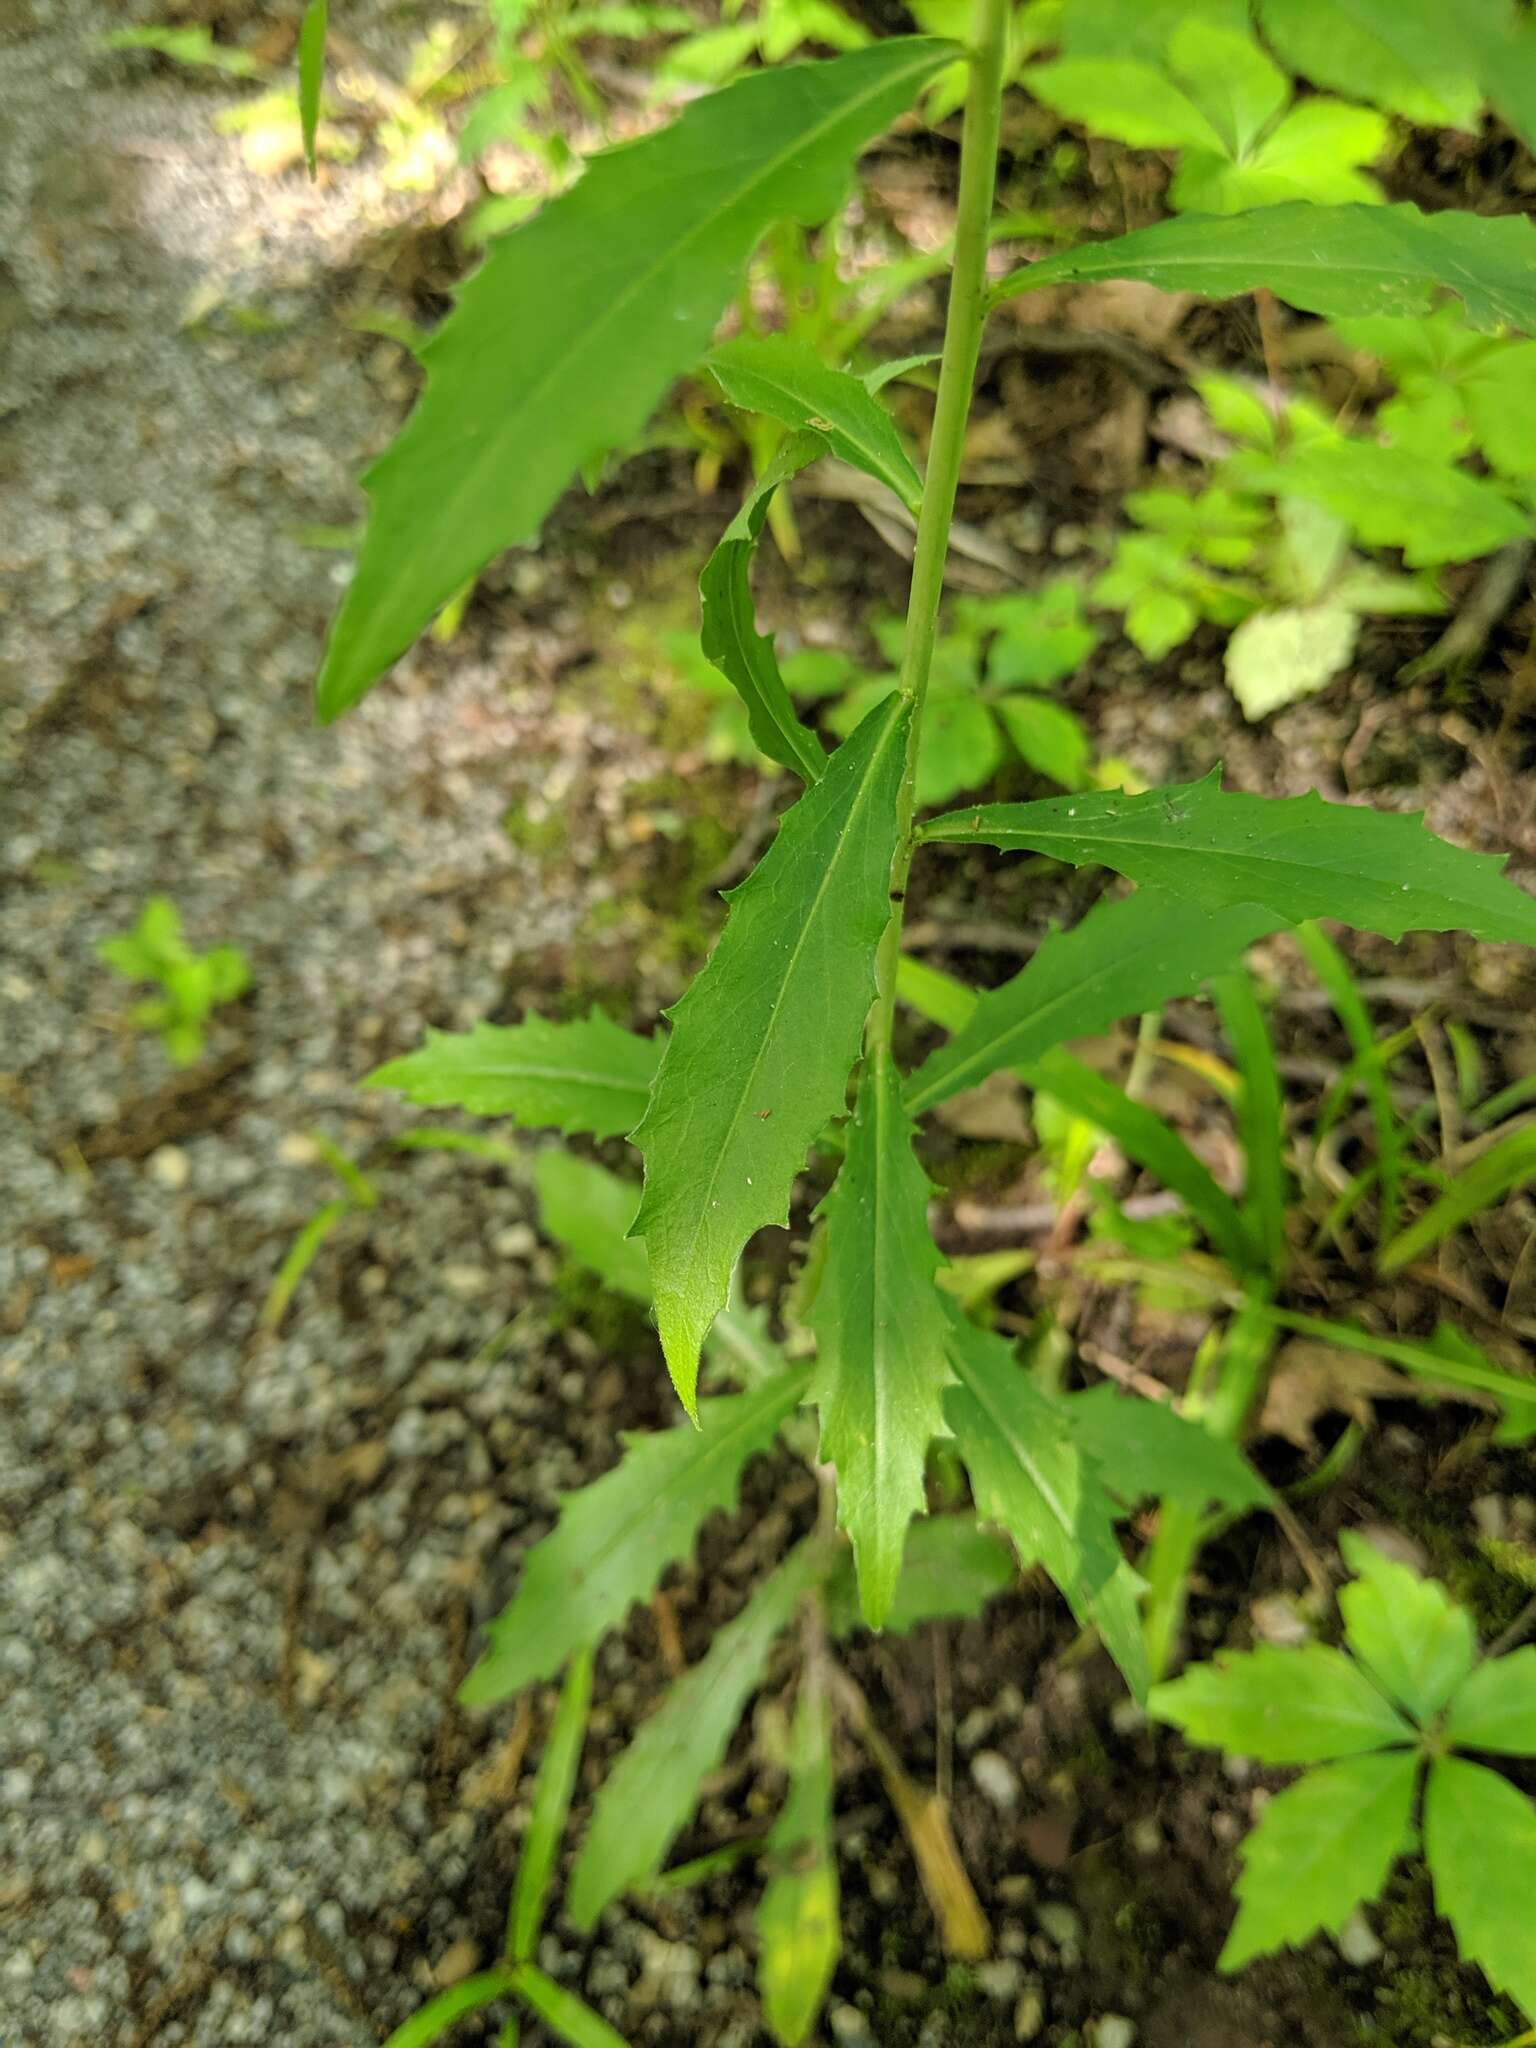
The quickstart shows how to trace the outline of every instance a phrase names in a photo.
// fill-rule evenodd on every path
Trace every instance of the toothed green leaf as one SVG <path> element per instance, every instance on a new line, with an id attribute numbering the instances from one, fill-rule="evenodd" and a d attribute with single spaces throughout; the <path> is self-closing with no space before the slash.
<path id="1" fill-rule="evenodd" d="M 800 434 L 809 430 L 822 437 L 832 453 L 890 487 L 907 506 L 915 508 L 921 496 L 921 480 L 890 415 L 859 376 L 826 365 L 809 345 L 778 336 L 738 338 L 713 349 L 705 361 L 731 405 L 773 418 Z"/>
<path id="2" fill-rule="evenodd" d="M 479 1115 L 507 1116 L 523 1125 L 609 1137 L 627 1134 L 642 1117 L 663 1048 L 660 1038 L 645 1038 L 618 1027 L 595 1008 L 586 1018 L 561 1024 L 531 1014 L 514 1027 L 481 1022 L 461 1034 L 428 1029 L 423 1046 L 372 1071 L 363 1085 L 397 1090 L 416 1104 L 458 1107 Z"/>
<path id="3" fill-rule="evenodd" d="M 1477 1650 L 1472 1615 L 1450 1599 L 1443 1587 L 1389 1558 L 1355 1531 L 1344 1531 L 1339 1539 L 1342 1552 L 1356 1578 L 1338 1593 L 1348 1646 L 1381 1686 L 1423 1725 L 1432 1721 L 1471 1670 Z"/>
<path id="4" fill-rule="evenodd" d="M 1495 1989 L 1511 1996 L 1530 2017 L 1536 2018 L 1536 1861 L 1536 1806 L 1509 1782 L 1484 1766 L 1450 1757 L 1432 1765 L 1424 1805 L 1424 1844 L 1438 1910 L 1451 1922 L 1461 1953 L 1479 1966 Z"/>
<path id="5" fill-rule="evenodd" d="M 889 887 L 896 840 L 896 808 L 909 714 L 905 701 L 894 697 L 874 709 L 782 821 L 775 841 L 748 881 L 729 895 L 730 915 L 709 962 L 671 1013 L 672 1029 L 644 1119 L 631 1136 L 645 1157 L 645 1192 L 634 1230 L 646 1241 L 658 1323 L 670 1373 L 686 1408 L 693 1409 L 701 1344 L 727 1294 L 730 1273 L 745 1242 L 760 1225 L 787 1222 L 790 1195 L 810 1143 L 845 1106 L 847 1085 L 874 988 L 874 955 L 890 912 Z"/>
<path id="6" fill-rule="evenodd" d="M 1415 1731 L 1352 1659 L 1333 1647 L 1312 1643 L 1291 1651 L 1268 1645 L 1191 1666 L 1179 1679 L 1155 1687 L 1148 1702 L 1152 1716 L 1180 1727 L 1192 1741 L 1276 1764 L 1303 1764 L 1352 1756 L 1415 1739 Z"/>

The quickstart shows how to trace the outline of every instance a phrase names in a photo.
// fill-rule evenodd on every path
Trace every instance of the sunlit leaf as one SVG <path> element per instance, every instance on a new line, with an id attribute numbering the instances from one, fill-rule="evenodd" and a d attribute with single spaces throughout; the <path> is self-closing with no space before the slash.
<path id="1" fill-rule="evenodd" d="M 1471 1614 L 1451 1600 L 1442 1587 L 1390 1559 L 1357 1532 L 1344 1531 L 1340 1539 L 1342 1552 L 1355 1578 L 1338 1593 L 1348 1647 L 1384 1689 L 1423 1725 L 1432 1721 L 1471 1670 L 1477 1645 Z"/>
<path id="2" fill-rule="evenodd" d="M 1531 1911 L 1536 1892 L 1536 1807 L 1508 1781 L 1483 1766 L 1457 1758 L 1441 1758 L 1431 1767 L 1424 1805 L 1424 1843 L 1438 1910 L 1452 1923 L 1461 1953 L 1477 1963 L 1495 1989 L 1513 1997 L 1529 2016 L 1536 2017 L 1536 1920 Z"/>
<path id="3" fill-rule="evenodd" d="M 1402 4 L 1402 0 L 1260 0 L 1259 17 L 1264 34 L 1290 67 L 1318 85 L 1371 101 L 1413 122 L 1435 127 L 1476 128 L 1483 94 L 1466 64 L 1467 53 L 1458 14 L 1488 10 L 1480 0 L 1450 5 Z"/>
<path id="4" fill-rule="evenodd" d="M 705 361 L 732 405 L 779 420 L 796 433 L 811 431 L 822 437 L 832 453 L 889 487 L 911 508 L 921 496 L 921 480 L 891 418 L 860 377 L 826 365 L 809 345 L 776 335 L 766 337 L 742 336 L 713 349 Z"/>
<path id="5" fill-rule="evenodd" d="M 1505 1656 L 1483 1662 L 1460 1685 L 1451 1700 L 1444 1727 L 1446 1739 L 1457 1747 L 1520 1756 L 1536 1756 L 1536 1646 L 1527 1645 Z"/>
<path id="6" fill-rule="evenodd" d="M 1148 1706 L 1154 1717 L 1176 1724 L 1195 1742 L 1276 1764 L 1303 1764 L 1348 1757 L 1415 1740 L 1415 1731 L 1354 1662 L 1338 1649 L 1314 1643 L 1292 1650 L 1268 1645 L 1191 1666 L 1179 1679 L 1154 1687 Z"/>
<path id="7" fill-rule="evenodd" d="M 822 221 L 836 208 L 857 150 L 902 110 L 955 52 L 932 39 L 894 39 L 830 62 L 754 71 L 719 93 L 694 100 L 674 124 L 592 160 L 577 184 L 492 247 L 425 348 L 426 388 L 402 433 L 364 478 L 371 499 L 369 527 L 318 683 L 318 714 L 330 720 L 356 702 L 453 594 L 499 550 L 530 539 L 571 477 L 635 438 L 671 380 L 699 358 L 756 242 L 775 220 Z"/>
<path id="8" fill-rule="evenodd" d="M 423 1046 L 372 1071 L 363 1085 L 394 1089 L 416 1104 L 458 1107 L 479 1115 L 506 1116 L 521 1124 L 610 1137 L 630 1132 L 643 1114 L 662 1051 L 662 1041 L 622 1030 L 596 1008 L 585 1019 L 561 1023 L 530 1015 L 513 1027 L 480 1022 L 461 1034 L 428 1029 Z"/>

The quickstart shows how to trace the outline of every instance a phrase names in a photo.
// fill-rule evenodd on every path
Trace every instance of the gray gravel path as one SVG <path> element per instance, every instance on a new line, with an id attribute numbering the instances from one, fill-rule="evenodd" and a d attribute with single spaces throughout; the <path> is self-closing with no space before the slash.
<path id="1" fill-rule="evenodd" d="M 297 176 L 254 178 L 210 117 L 240 94 L 92 47 L 130 11 L 98 0 L 0 0 L 0 489 L 0 1208 L 0 2043 L 9 2048 L 262 2042 L 312 2048 L 373 2041 L 466 1960 L 463 1895 L 492 1828 L 518 1829 L 511 1779 L 485 1776 L 506 1727 L 466 1727 L 447 1704 L 478 1620 L 605 1432 L 571 1348 L 548 1337 L 548 1265 L 519 1186 L 457 1159 L 388 1155 L 391 1106 L 354 1093 L 355 1077 L 435 1024 L 517 1011 L 528 965 L 577 929 L 590 888 L 575 872 L 555 894 L 500 827 L 509 803 L 555 796 L 606 735 L 550 713 L 558 608 L 538 630 L 475 616 L 449 659 L 431 651 L 333 733 L 311 727 L 307 691 L 343 558 L 296 544 L 293 526 L 357 518 L 356 467 L 389 431 L 409 386 L 398 347 L 346 328 L 337 309 L 368 294 L 377 250 L 420 203 L 385 191 L 365 163 L 314 192 Z M 126 1025 L 130 995 L 93 956 L 155 890 L 175 897 L 194 945 L 237 943 L 252 959 L 252 995 L 216 1025 L 204 1064 L 178 1089 L 158 1045 Z M 382 1162 L 380 1206 L 331 1238 L 276 1340 L 256 1329 L 265 1289 L 294 1232 L 335 1189 L 304 1134 L 311 1127 Z"/>

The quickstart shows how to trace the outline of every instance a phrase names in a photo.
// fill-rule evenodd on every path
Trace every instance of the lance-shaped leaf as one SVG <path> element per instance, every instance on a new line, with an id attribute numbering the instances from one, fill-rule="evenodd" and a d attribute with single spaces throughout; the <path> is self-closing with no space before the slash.
<path id="1" fill-rule="evenodd" d="M 1250 944 L 1286 920 L 1252 901 L 1197 907 L 1173 894 L 1144 890 L 1129 898 L 1099 903 L 1075 928 L 1049 936 L 1020 975 L 980 998 L 970 1019 L 909 1081 L 905 1098 L 912 1114 L 920 1114 L 958 1091 L 976 1086 L 998 1069 L 1029 1063 L 1063 1042 L 1107 1030 L 1121 1018 L 1153 1009 L 1172 997 L 1194 992 L 1207 977 L 1230 968 Z M 951 815 L 974 820 L 1014 806 Z"/>
<path id="2" fill-rule="evenodd" d="M 1144 1698 L 1151 1677 L 1137 1607 L 1138 1580 L 1123 1558 L 1113 1529 L 1114 1505 L 1059 1406 L 1035 1385 L 1004 1342 L 953 1317 L 950 1325 L 949 1358 L 958 1383 L 946 1392 L 945 1413 L 970 1476 L 979 1512 L 1009 1533 L 1024 1564 L 1042 1564 L 1082 1624 L 1094 1626 L 1135 1694 Z"/>
<path id="3" fill-rule="evenodd" d="M 810 430 L 824 438 L 832 453 L 889 487 L 912 510 L 921 498 L 922 482 L 890 416 L 861 378 L 825 364 L 809 345 L 777 335 L 763 338 L 741 337 L 712 350 L 706 362 L 731 405 L 770 416 L 798 432 Z"/>
<path id="4" fill-rule="evenodd" d="M 1325 802 L 1315 793 L 1281 800 L 1222 790 L 1219 767 L 1197 782 L 1131 795 L 1119 792 L 956 810 L 922 827 L 921 838 L 1034 850 L 1074 864 L 1103 863 L 1147 887 L 1165 889 L 1209 910 L 1240 903 L 1263 904 L 1286 922 L 1325 916 L 1397 940 L 1408 930 L 1464 930 L 1484 940 L 1536 944 L 1536 901 L 1502 876 L 1503 858 L 1470 854 L 1424 831 L 1420 815 Z"/>
<path id="5" fill-rule="evenodd" d="M 632 1135 L 645 1157 L 645 1193 L 634 1229 L 647 1243 L 658 1323 L 671 1376 L 686 1407 L 693 1411 L 700 1346 L 727 1294 L 731 1268 L 748 1237 L 763 1224 L 787 1222 L 789 1197 L 809 1146 L 825 1124 L 845 1108 L 847 1083 L 874 988 L 874 954 L 888 918 L 898 792 L 910 715 L 905 700 L 893 697 L 874 709 L 782 821 L 774 843 L 749 879 L 729 894 L 730 914 L 710 961 L 671 1013 L 673 1027 L 644 1120 Z"/>
<path id="6" fill-rule="evenodd" d="M 916 1520 L 908 1532 L 896 1596 L 882 1626 L 887 1633 L 905 1634 L 928 1620 L 974 1618 L 991 1599 L 1015 1583 L 1018 1571 L 1012 1551 L 995 1535 L 967 1515 L 950 1513 Z M 829 1581 L 826 1597 L 827 1625 L 833 1636 L 846 1636 L 863 1625 L 855 1569 L 845 1553 Z"/>
<path id="7" fill-rule="evenodd" d="M 629 1236 L 640 1200 L 639 1184 L 562 1148 L 552 1147 L 539 1154 L 534 1170 L 542 1230 L 564 1248 L 578 1264 L 593 1272 L 606 1287 L 648 1307 L 652 1299 L 646 1247 Z"/>
<path id="8" fill-rule="evenodd" d="M 1536 2018 L 1536 1925 L 1531 1902 L 1536 1893 L 1536 1806 L 1504 1778 L 1485 1767 L 1457 1758 L 1442 1758 L 1432 1765 L 1424 1802 L 1424 1844 L 1438 1909 L 1452 1924 L 1462 1953 L 1477 1963 L 1495 1989 L 1511 1995 L 1530 2017 Z"/>
<path id="9" fill-rule="evenodd" d="M 1300 1945 L 1320 1929 L 1337 1934 L 1357 1905 L 1376 1896 L 1393 1864 L 1412 1844 L 1412 1806 L 1419 1760 L 1412 1751 L 1356 1757 L 1312 1772 L 1270 1800 L 1242 1848 L 1243 1869 L 1235 1888 L 1241 1907 L 1218 1962 L 1222 1971 L 1234 1972 L 1256 1956 L 1284 1945 Z"/>
<path id="10" fill-rule="evenodd" d="M 838 1873 L 831 1826 L 833 1785 L 832 1729 L 823 1672 L 813 1665 L 802 1684 L 791 1740 L 788 1795 L 769 1837 L 770 1876 L 758 1907 L 757 1922 L 760 1943 L 759 1984 L 765 2017 L 776 2038 L 788 2048 L 795 2048 L 808 2034 L 825 1997 L 841 1947 Z"/>
<path id="11" fill-rule="evenodd" d="M 633 439 L 673 379 L 697 361 L 759 238 L 775 220 L 821 221 L 837 208 L 853 158 L 955 53 L 949 44 L 894 38 L 831 62 L 764 69 L 691 104 L 674 125 L 595 158 L 577 184 L 493 246 L 422 353 L 427 388 L 399 437 L 365 477 L 371 515 L 354 578 L 332 636 L 318 687 L 318 714 L 330 720 L 349 707 L 495 552 L 530 538 L 572 476 Z"/>
<path id="12" fill-rule="evenodd" d="M 1122 1394 L 1107 1384 L 1065 1397 L 1064 1405 L 1074 1436 L 1099 1466 L 1111 1491 L 1128 1504 L 1154 1495 L 1186 1500 L 1199 1507 L 1211 1502 L 1239 1509 L 1267 1505 L 1273 1496 L 1234 1442 L 1217 1436 L 1200 1422 L 1181 1416 L 1168 1403 Z"/>
<path id="13" fill-rule="evenodd" d="M 640 1121 L 662 1052 L 662 1041 L 623 1030 L 595 1007 L 585 1019 L 562 1023 L 531 1015 L 514 1027 L 481 1022 L 461 1034 L 429 1029 L 421 1048 L 384 1064 L 367 1076 L 364 1085 L 399 1090 L 408 1100 L 422 1105 L 458 1107 L 479 1115 L 509 1116 L 520 1124 L 605 1137 L 624 1135 Z"/>
<path id="14" fill-rule="evenodd" d="M 653 1590 L 666 1566 L 689 1551 L 706 1516 L 734 1504 L 741 1471 L 750 1457 L 770 1446 L 777 1429 L 803 1398 L 807 1374 L 798 1370 L 749 1393 L 701 1403 L 699 1424 L 624 1438 L 625 1454 L 612 1472 L 565 1498 L 557 1527 L 528 1554 L 516 1596 L 490 1627 L 489 1645 L 460 1690 L 465 1704 L 488 1704 L 558 1670 L 573 1649 L 594 1643 Z"/>
<path id="15" fill-rule="evenodd" d="M 586 1733 L 592 1686 L 593 1660 L 590 1647 L 578 1651 L 570 1662 L 537 1776 L 527 1828 L 522 1841 L 508 1914 L 505 1951 L 513 1962 L 525 1962 L 533 1955 L 543 1921 L 550 1884 L 564 1831 Z"/>
<path id="16" fill-rule="evenodd" d="M 1051 285 L 1113 278 L 1142 280 L 1160 288 L 1223 298 L 1264 286 L 1298 308 L 1335 318 L 1368 314 L 1418 315 L 1428 312 L 1441 288 L 1460 294 L 1472 325 L 1488 331 L 1505 325 L 1536 332 L 1536 237 L 1529 223 L 1514 215 L 1490 218 L 1452 210 L 1426 215 L 1413 205 L 1325 205 L 1294 201 L 1226 216 L 1189 214 L 1103 242 L 1053 255 L 1013 273 L 994 289 L 995 300 Z"/>
<path id="17" fill-rule="evenodd" d="M 924 1508 L 924 1469 L 929 1442 L 945 1430 L 941 1390 L 950 1376 L 945 1356 L 948 1316 L 934 1279 L 941 1261 L 926 1220 L 931 1187 L 912 1149 L 912 1126 L 902 1107 L 900 1081 L 892 1058 L 881 1048 L 865 1065 L 841 1171 L 820 1212 L 826 1223 L 825 1263 L 810 1319 L 819 1347 L 811 1394 L 821 1413 L 820 1456 L 837 1467 L 838 1518 L 853 1543 L 863 1612 L 871 1627 L 882 1626 L 896 1597 L 908 1522 Z"/>
<path id="18" fill-rule="evenodd" d="M 702 1780 L 718 1765 L 749 1696 L 759 1683 L 775 1640 L 792 1618 L 798 1598 L 828 1563 L 824 1545 L 809 1541 L 758 1586 L 742 1613 L 718 1631 L 705 1657 L 674 1684 L 654 1713 L 645 1721 L 605 1781 L 595 1803 L 590 1826 L 571 1877 L 569 1909 L 578 1927 L 589 1930 L 604 1906 L 628 1888 L 653 1874 L 695 1805 Z"/>
<path id="19" fill-rule="evenodd" d="M 800 719 L 778 666 L 771 637 L 757 633 L 750 584 L 750 567 L 773 494 L 784 481 L 826 450 L 822 437 L 804 432 L 793 437 L 769 465 L 708 560 L 700 578 L 701 611 L 700 640 L 703 653 L 734 687 L 746 706 L 751 737 L 762 752 L 812 783 L 825 769 L 826 757 L 820 740 Z"/>

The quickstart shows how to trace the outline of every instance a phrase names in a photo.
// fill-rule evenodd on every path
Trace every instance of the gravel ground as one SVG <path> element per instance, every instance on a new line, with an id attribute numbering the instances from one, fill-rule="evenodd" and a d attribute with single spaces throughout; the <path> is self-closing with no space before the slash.
<path id="1" fill-rule="evenodd" d="M 421 1998 L 429 1968 L 463 1969 L 461 1892 L 495 1797 L 481 1769 L 496 1731 L 464 1730 L 448 1701 L 484 1609 L 612 1426 L 576 1411 L 590 1391 L 540 1309 L 551 1273 L 516 1179 L 435 1155 L 390 1155 L 391 1107 L 353 1092 L 357 1075 L 438 1025 L 521 1008 L 529 964 L 573 933 L 594 890 L 576 860 L 551 884 L 500 827 L 511 802 L 547 802 L 612 742 L 611 782 L 644 768 L 633 744 L 552 712 L 548 677 L 561 630 L 470 621 L 450 661 L 418 664 L 333 733 L 311 727 L 307 695 L 341 559 L 284 537 L 296 524 L 356 519 L 355 469 L 389 429 L 409 388 L 399 347 L 346 329 L 336 315 L 411 208 L 363 166 L 321 186 L 251 175 L 211 117 L 239 93 L 92 47 L 126 10 L 80 0 L 0 0 L 0 190 L 4 656 L 0 663 L 0 1186 L 9 1223 L 0 1252 L 0 2041 L 8 2048 L 259 2042 L 306 2048 L 374 2041 Z M 177 1086 L 158 1044 L 126 1024 L 130 996 L 93 954 L 157 890 L 177 900 L 193 944 L 237 943 L 252 960 L 252 994 L 215 1026 L 205 1061 Z M 331 1238 L 276 1340 L 256 1327 L 266 1288 L 293 1234 L 336 1189 L 305 1134 L 312 1127 L 380 1162 L 380 1204 Z"/>

